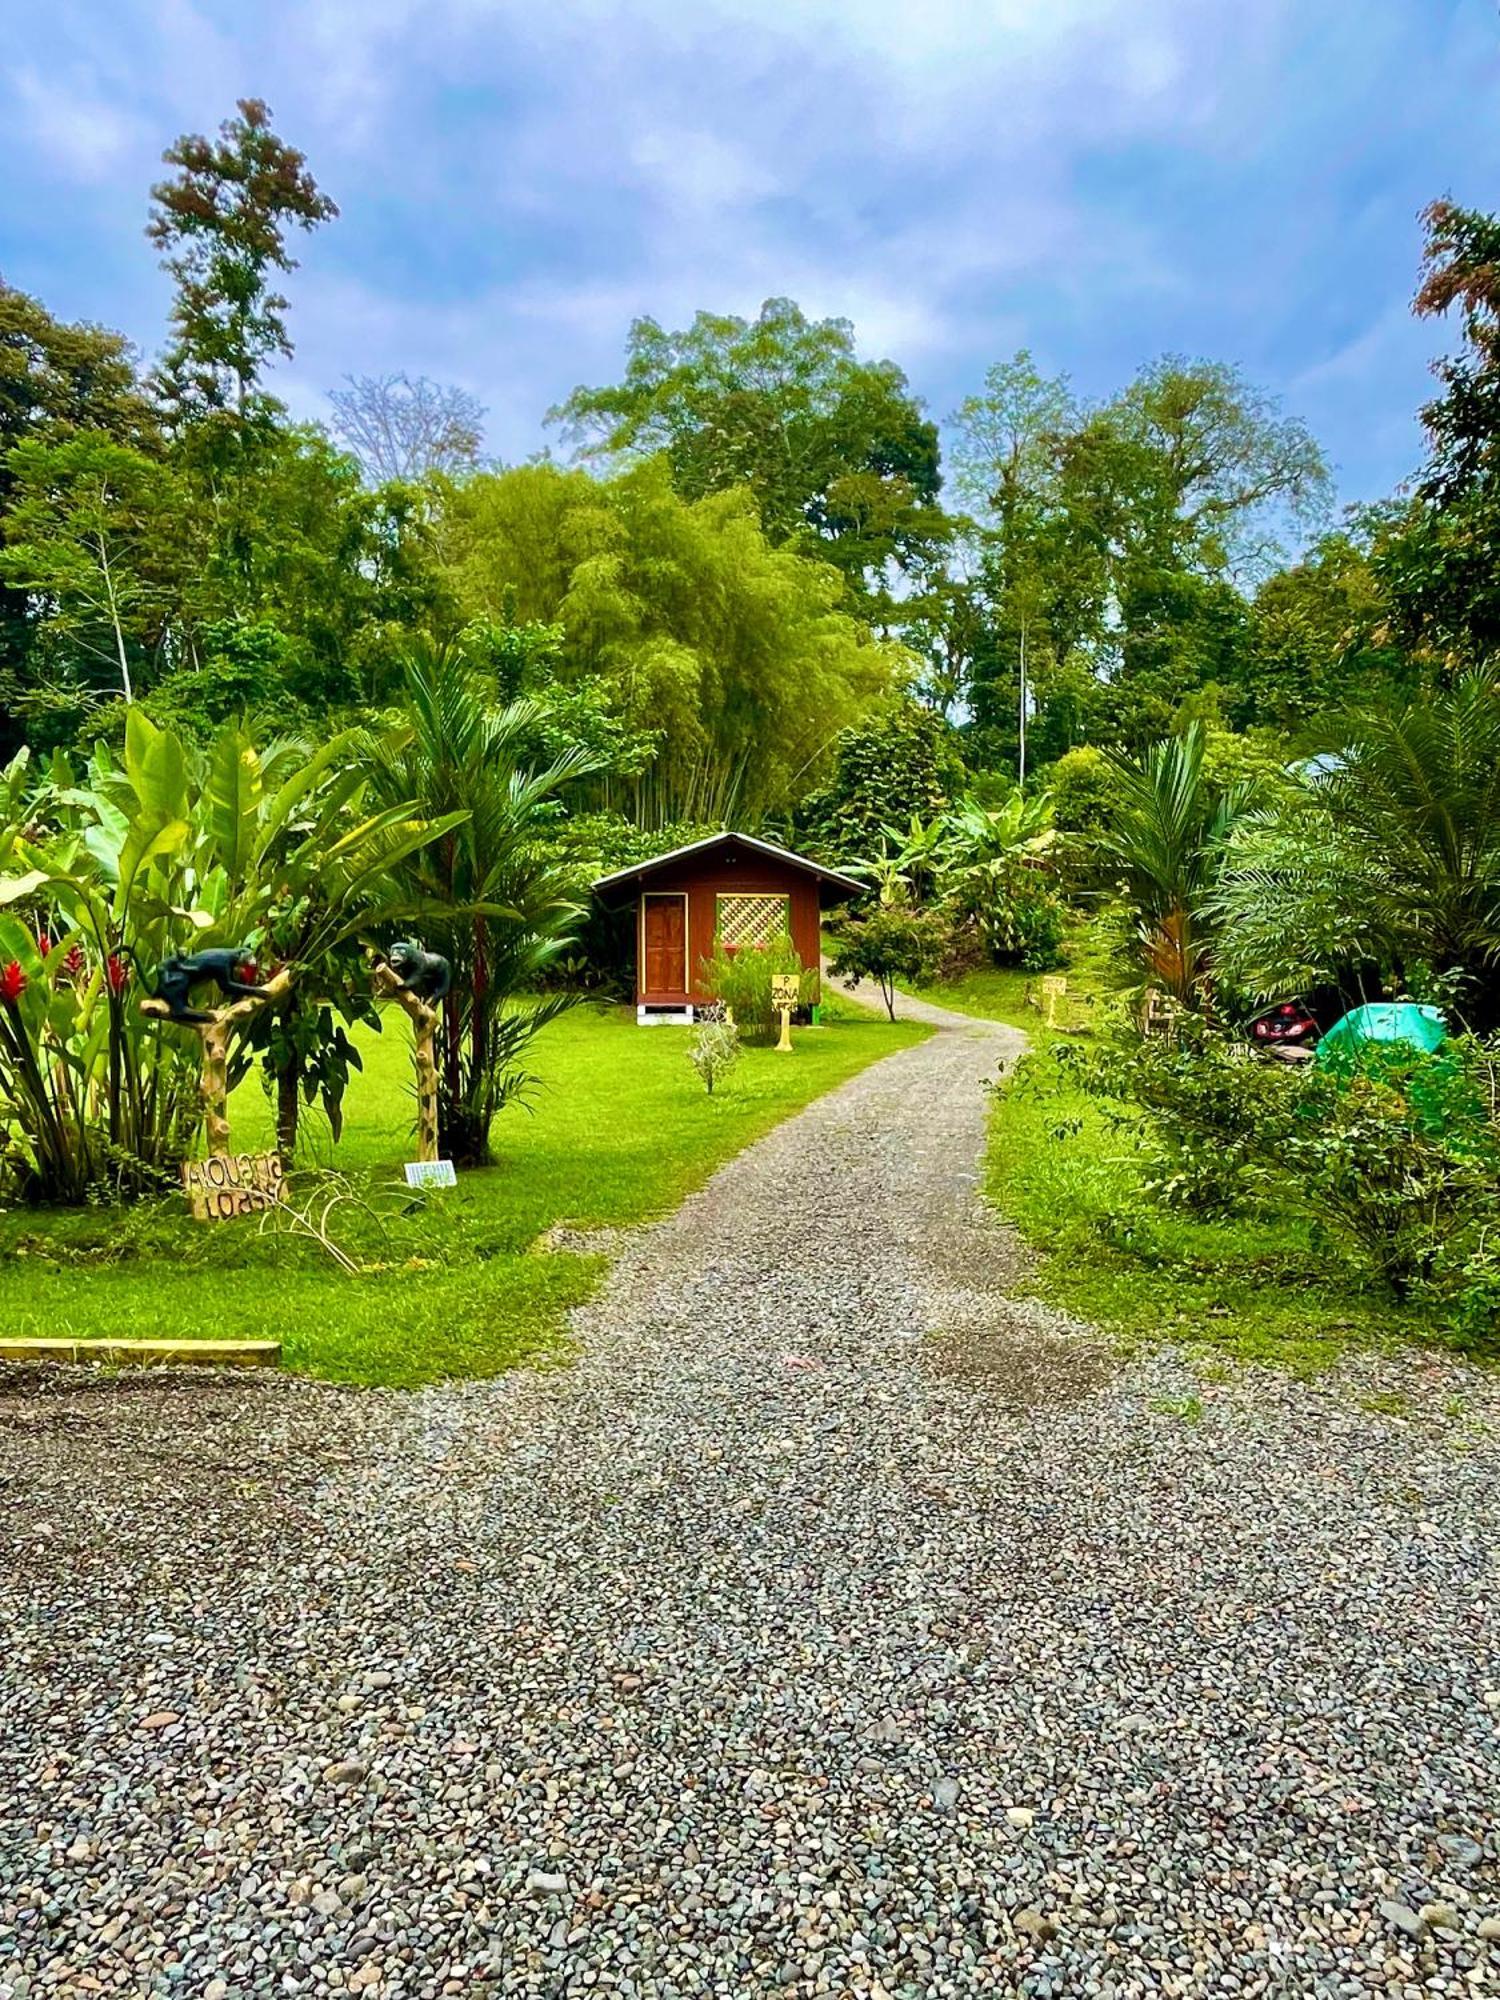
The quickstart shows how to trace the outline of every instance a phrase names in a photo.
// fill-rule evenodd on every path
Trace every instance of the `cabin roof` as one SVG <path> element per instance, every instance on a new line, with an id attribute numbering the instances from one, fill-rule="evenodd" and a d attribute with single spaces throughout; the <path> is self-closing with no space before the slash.
<path id="1" fill-rule="evenodd" d="M 866 885 L 848 875 L 778 845 L 744 833 L 726 830 L 676 848 L 665 854 L 616 870 L 596 880 L 592 887 L 597 894 L 642 884 L 653 875 L 669 866 L 698 855 L 705 855 L 714 849 L 732 846 L 740 847 L 801 871 L 847 895 L 861 894 Z"/>

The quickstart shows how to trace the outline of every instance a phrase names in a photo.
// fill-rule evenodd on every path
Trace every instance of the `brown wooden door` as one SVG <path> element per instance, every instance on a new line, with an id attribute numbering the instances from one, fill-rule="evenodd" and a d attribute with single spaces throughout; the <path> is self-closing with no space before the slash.
<path id="1" fill-rule="evenodd" d="M 648 996 L 685 994 L 687 973 L 686 900 L 679 895 L 647 895 L 644 900 L 643 928 L 645 961 L 643 991 Z"/>

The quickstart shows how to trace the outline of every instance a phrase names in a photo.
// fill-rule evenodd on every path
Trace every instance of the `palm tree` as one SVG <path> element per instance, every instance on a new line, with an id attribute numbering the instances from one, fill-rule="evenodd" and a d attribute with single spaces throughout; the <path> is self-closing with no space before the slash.
<path id="1" fill-rule="evenodd" d="M 1208 1002 L 1215 928 L 1212 895 L 1230 832 L 1254 802 L 1253 788 L 1245 783 L 1218 785 L 1204 769 L 1204 734 L 1195 722 L 1182 735 L 1154 744 L 1140 760 L 1113 759 L 1117 793 L 1109 824 L 1101 838 L 1102 853 L 1115 867 L 1147 980 L 1184 1006 L 1198 1008 Z"/>
<path id="2" fill-rule="evenodd" d="M 1336 979 L 1373 960 L 1388 983 L 1399 988 L 1424 967 L 1453 994 L 1454 1010 L 1478 1033 L 1500 1028 L 1500 678 L 1480 672 L 1398 709 L 1361 709 L 1336 720 L 1326 733 L 1327 749 L 1304 773 L 1302 785 L 1280 809 L 1259 816 L 1239 833 L 1215 905 L 1225 925 L 1227 963 L 1245 983 L 1267 992 L 1316 979 Z"/>
<path id="3" fill-rule="evenodd" d="M 571 877 L 546 833 L 558 814 L 557 793 L 567 781 L 592 774 L 598 762 L 584 751 L 571 752 L 535 771 L 524 761 L 540 712 L 526 700 L 498 707 L 456 648 L 423 640 L 410 650 L 403 669 L 407 732 L 376 754 L 372 790 L 391 800 L 415 799 L 428 818 L 463 815 L 441 838 L 404 860 L 401 880 L 431 947 L 449 958 L 454 978 L 437 1029 L 439 1144 L 457 1163 L 484 1164 L 489 1158 L 489 1130 L 496 1112 L 534 1080 L 520 1066 L 527 1046 L 540 1029 L 577 998 L 569 993 L 532 997 L 571 938 L 581 912 L 572 894 Z"/>

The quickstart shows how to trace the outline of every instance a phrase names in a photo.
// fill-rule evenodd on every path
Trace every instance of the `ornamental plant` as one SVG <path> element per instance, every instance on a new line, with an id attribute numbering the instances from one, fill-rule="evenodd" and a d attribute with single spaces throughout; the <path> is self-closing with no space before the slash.
<path id="1" fill-rule="evenodd" d="M 119 756 L 101 745 L 80 777 L 56 764 L 30 799 L 6 790 L 14 814 L 0 831 L 0 1166 L 25 1199 L 76 1204 L 104 1192 L 139 1193 L 168 1183 L 192 1146 L 198 1123 L 199 1047 L 183 1029 L 139 1012 L 156 968 L 172 953 L 212 946 L 262 947 L 299 881 L 317 880 L 316 911 L 298 928 L 294 967 L 314 987 L 323 957 L 388 906 L 392 866 L 446 827 L 416 820 L 408 803 L 364 813 L 363 737 L 343 734 L 316 749 L 286 742 L 259 753 L 238 728 L 228 725 L 202 753 L 135 707 L 130 710 Z M 250 1056 L 243 1038 L 231 1049 L 230 1083 L 243 1073 Z"/>
<path id="2" fill-rule="evenodd" d="M 716 1086 L 732 1072 L 740 1057 L 740 1039 L 737 1025 L 727 1018 L 722 1005 L 714 1004 L 700 1012 L 693 1040 L 687 1052 L 689 1062 L 701 1080 L 707 1093 L 712 1096 Z"/>
<path id="3" fill-rule="evenodd" d="M 702 961 L 700 976 L 702 985 L 730 1010 L 745 1041 L 772 1040 L 779 1027 L 779 1013 L 772 1001 L 773 977 L 792 975 L 798 979 L 798 1006 L 810 1005 L 817 992 L 816 969 L 806 967 L 787 933 L 783 933 L 767 942 L 728 948 L 717 942 L 713 953 Z"/>

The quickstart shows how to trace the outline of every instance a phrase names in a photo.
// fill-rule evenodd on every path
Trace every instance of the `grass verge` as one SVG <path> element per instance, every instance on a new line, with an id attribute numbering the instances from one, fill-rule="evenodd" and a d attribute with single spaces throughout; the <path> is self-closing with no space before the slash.
<path id="1" fill-rule="evenodd" d="M 406 1388 L 450 1376 L 485 1376 L 560 1352 L 566 1311 L 589 1295 L 604 1270 L 603 1258 L 534 1249 L 550 1226 L 625 1227 L 669 1211 L 726 1160 L 787 1116 L 880 1057 L 924 1038 L 924 1029 L 889 1024 L 846 1002 L 833 1003 L 821 1028 L 796 1031 L 793 1057 L 751 1047 L 728 1084 L 709 1098 L 687 1063 L 682 1029 L 637 1029 L 632 1010 L 582 1006 L 552 1025 L 532 1048 L 541 1083 L 528 1108 L 509 1107 L 495 1123 L 493 1167 L 461 1175 L 458 1189 L 412 1198 L 401 1184 L 401 1163 L 412 1156 L 413 1108 L 404 1020 L 390 1013 L 383 1034 L 364 1039 L 365 1070 L 350 1087 L 341 1144 L 310 1119 L 307 1160 L 338 1172 L 358 1199 L 334 1210 L 331 1234 L 365 1269 L 345 1276 L 317 1244 L 260 1230 L 255 1220 L 197 1225 L 177 1195 L 120 1208 L 0 1213 L 0 1329 L 11 1336 L 281 1338 L 285 1366 L 327 1379 Z M 258 1080 L 247 1080 L 232 1107 L 235 1146 L 254 1149 L 270 1144 L 272 1117 Z"/>

